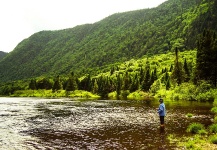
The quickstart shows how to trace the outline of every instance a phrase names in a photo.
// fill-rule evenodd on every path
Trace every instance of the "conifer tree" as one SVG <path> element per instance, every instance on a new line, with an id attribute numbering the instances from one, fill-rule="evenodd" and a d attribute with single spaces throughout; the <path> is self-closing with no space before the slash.
<path id="1" fill-rule="evenodd" d="M 169 90 L 171 86 L 170 79 L 168 77 L 168 80 L 166 82 L 166 90 Z"/>
<path id="2" fill-rule="evenodd" d="M 140 80 L 140 83 L 141 85 L 144 79 L 145 73 L 145 72 L 143 68 L 141 66 L 140 71 L 140 75 L 139 73 L 140 78 L 139 82 Z"/>
<path id="3" fill-rule="evenodd" d="M 188 65 L 186 60 L 185 58 L 183 69 L 184 67 L 185 75 L 185 82 L 188 82 L 190 79 L 190 73 Z"/>
<path id="4" fill-rule="evenodd" d="M 116 90 L 117 96 L 117 98 L 118 100 L 121 93 L 121 86 L 122 84 L 120 74 L 118 74 L 117 77 Z"/>
<path id="5" fill-rule="evenodd" d="M 60 76 L 58 75 L 56 78 L 53 86 L 52 89 L 53 92 L 60 90 L 62 88 L 60 80 Z"/>
<path id="6" fill-rule="evenodd" d="M 73 91 L 77 89 L 77 85 L 75 77 L 73 72 L 72 72 L 70 77 L 69 78 L 67 82 L 66 89 L 66 91 Z"/>
<path id="7" fill-rule="evenodd" d="M 157 69 L 156 66 L 153 73 L 153 77 L 154 81 L 158 79 L 157 74 Z"/>
<path id="8" fill-rule="evenodd" d="M 151 80 L 150 70 L 150 66 L 147 66 L 146 68 L 146 72 L 144 82 L 143 80 L 142 88 L 144 91 L 148 91 L 151 85 L 150 79 Z"/>
<path id="9" fill-rule="evenodd" d="M 184 73 L 182 65 L 179 61 L 178 52 L 178 48 L 176 47 L 175 51 L 175 55 L 174 68 L 171 75 L 172 80 L 173 80 L 179 85 L 183 82 L 184 78 Z"/>
<path id="10" fill-rule="evenodd" d="M 124 81 L 123 84 L 123 90 L 128 90 L 130 86 L 129 76 L 127 71 L 126 71 L 123 81 Z"/>
<path id="11" fill-rule="evenodd" d="M 133 79 L 132 78 L 132 83 L 130 87 L 130 92 L 133 92 L 139 89 L 139 82 L 138 75 L 137 73 Z"/>
<path id="12" fill-rule="evenodd" d="M 34 79 L 32 79 L 29 84 L 29 88 L 32 90 L 38 89 L 36 87 L 36 80 Z"/>
<path id="13" fill-rule="evenodd" d="M 197 54 L 196 61 L 195 80 L 197 82 L 201 80 L 205 80 L 216 86 L 217 74 L 216 72 L 217 68 L 216 69 L 217 63 L 217 43 L 215 37 L 215 33 L 210 31 L 211 30 L 204 30 L 203 34 L 199 40 L 198 43 Z"/>
<path id="14" fill-rule="evenodd" d="M 172 72 L 173 68 L 173 65 L 171 65 L 169 71 L 170 72 Z"/>
<path id="15" fill-rule="evenodd" d="M 92 92 L 96 94 L 97 92 L 98 94 L 98 86 L 97 79 L 94 79 L 93 81 L 93 85 Z"/>

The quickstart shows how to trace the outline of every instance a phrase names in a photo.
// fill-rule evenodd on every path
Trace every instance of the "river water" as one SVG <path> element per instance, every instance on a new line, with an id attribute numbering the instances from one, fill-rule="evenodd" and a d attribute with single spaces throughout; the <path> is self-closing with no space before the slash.
<path id="1" fill-rule="evenodd" d="M 165 102 L 167 109 L 167 115 L 165 119 L 165 129 L 161 130 L 159 127 L 159 118 L 156 109 L 159 105 L 158 101 L 134 101 L 112 100 L 91 100 L 53 99 L 31 98 L 0 98 L 0 150 L 25 150 L 46 149 L 50 150 L 57 149 L 110 149 L 162 149 L 176 149 L 175 145 L 168 142 L 167 135 L 174 134 L 180 136 L 186 135 L 186 129 L 189 124 L 193 122 L 199 122 L 207 126 L 211 124 L 212 113 L 210 113 L 211 103 L 205 103 L 182 101 Z M 191 113 L 195 116 L 191 118 L 185 117 L 187 113 Z"/>

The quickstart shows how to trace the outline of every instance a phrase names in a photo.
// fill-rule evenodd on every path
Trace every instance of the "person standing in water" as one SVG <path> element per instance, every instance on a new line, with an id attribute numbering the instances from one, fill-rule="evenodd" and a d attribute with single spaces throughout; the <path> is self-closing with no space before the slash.
<path id="1" fill-rule="evenodd" d="M 158 110 L 158 115 L 159 113 L 161 127 L 164 127 L 164 118 L 166 114 L 166 108 L 162 98 L 161 97 L 159 101 L 160 103 Z"/>

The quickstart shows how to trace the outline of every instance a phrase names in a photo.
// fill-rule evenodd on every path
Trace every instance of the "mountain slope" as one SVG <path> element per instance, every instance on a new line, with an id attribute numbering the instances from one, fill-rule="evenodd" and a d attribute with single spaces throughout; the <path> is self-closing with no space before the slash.
<path id="1" fill-rule="evenodd" d="M 66 74 L 72 71 L 82 73 L 99 70 L 112 65 L 115 63 L 122 62 L 134 58 L 139 58 L 146 54 L 152 55 L 159 53 L 167 53 L 177 47 L 182 51 L 195 48 L 196 46 L 196 39 L 203 29 L 203 28 L 208 26 L 207 20 L 212 20 L 216 15 L 216 11 L 214 11 L 214 1 L 208 2 L 200 0 L 169 0 L 156 8 L 140 10 L 122 13 L 118 13 L 110 16 L 100 21 L 93 24 L 88 24 L 77 26 L 73 28 L 57 31 L 42 31 L 33 35 L 19 43 L 15 49 L 10 53 L 9 53 L 5 59 L 0 62 L 0 68 L 1 72 L 0 77 L 0 81 L 8 81 L 22 79 L 44 75 Z M 211 18 L 208 17 L 211 11 L 213 13 Z"/>
<path id="2" fill-rule="evenodd" d="M 0 60 L 6 56 L 7 54 L 7 53 L 0 51 Z"/>

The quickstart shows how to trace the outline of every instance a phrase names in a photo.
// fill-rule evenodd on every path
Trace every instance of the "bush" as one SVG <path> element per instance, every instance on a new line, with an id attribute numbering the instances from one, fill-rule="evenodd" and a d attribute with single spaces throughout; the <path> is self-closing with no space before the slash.
<path id="1" fill-rule="evenodd" d="M 210 138 L 209 138 L 211 143 L 216 144 L 217 144 L 217 135 L 212 135 L 214 136 L 210 136 Z"/>
<path id="2" fill-rule="evenodd" d="M 205 135 L 209 133 L 204 129 L 201 130 L 200 131 L 199 129 L 198 134 L 203 135 Z"/>
<path id="3" fill-rule="evenodd" d="M 214 101 L 215 98 L 213 94 L 211 93 L 213 92 L 207 91 L 209 92 L 202 93 L 198 93 L 197 97 L 196 95 L 196 100 L 201 101 Z"/>
<path id="4" fill-rule="evenodd" d="M 217 123 L 217 116 L 215 116 L 213 122 L 216 123 Z"/>
<path id="5" fill-rule="evenodd" d="M 185 116 L 187 116 L 189 118 L 193 117 L 193 114 L 189 113 Z"/>
<path id="6" fill-rule="evenodd" d="M 213 124 L 209 126 L 209 131 L 212 133 L 217 133 L 217 124 Z"/>
<path id="7" fill-rule="evenodd" d="M 187 132 L 194 133 L 199 133 L 200 130 L 204 130 L 204 125 L 200 123 L 193 123 L 189 125 L 187 129 Z"/>
<path id="8" fill-rule="evenodd" d="M 211 110 L 211 112 L 217 114 L 217 107 L 213 107 Z"/>

